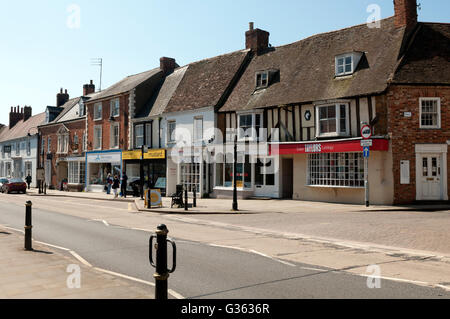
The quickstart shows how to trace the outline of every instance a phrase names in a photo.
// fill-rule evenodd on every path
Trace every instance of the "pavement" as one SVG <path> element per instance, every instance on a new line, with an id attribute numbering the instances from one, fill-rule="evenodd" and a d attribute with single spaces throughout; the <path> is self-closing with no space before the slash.
<path id="1" fill-rule="evenodd" d="M 85 264 L 73 256 L 65 255 L 55 248 L 33 241 L 33 251 L 24 251 L 24 236 L 0 226 L 0 249 L 2 257 L 0 261 L 0 299 L 135 299 L 154 299 L 154 288 L 148 285 L 116 276 L 112 273 Z M 79 282 L 76 276 L 79 272 Z"/>

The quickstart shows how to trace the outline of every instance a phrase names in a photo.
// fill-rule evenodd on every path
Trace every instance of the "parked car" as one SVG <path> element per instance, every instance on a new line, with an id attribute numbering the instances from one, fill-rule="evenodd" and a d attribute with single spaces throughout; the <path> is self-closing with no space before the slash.
<path id="1" fill-rule="evenodd" d="M 0 192 L 2 192 L 2 186 L 3 184 L 8 182 L 8 178 L 3 177 L 1 178 L 0 179 Z"/>
<path id="2" fill-rule="evenodd" d="M 27 185 L 23 179 L 19 178 L 10 178 L 4 183 L 2 183 L 1 189 L 2 193 L 6 193 L 8 194 L 12 192 L 22 193 L 26 194 Z"/>

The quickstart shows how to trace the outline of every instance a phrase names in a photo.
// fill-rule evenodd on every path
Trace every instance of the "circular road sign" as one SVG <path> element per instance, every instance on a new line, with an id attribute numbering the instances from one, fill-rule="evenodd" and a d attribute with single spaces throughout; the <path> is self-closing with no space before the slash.
<path id="1" fill-rule="evenodd" d="M 372 135 L 371 127 L 368 125 L 364 125 L 361 129 L 361 135 L 363 138 L 364 139 L 369 139 Z"/>

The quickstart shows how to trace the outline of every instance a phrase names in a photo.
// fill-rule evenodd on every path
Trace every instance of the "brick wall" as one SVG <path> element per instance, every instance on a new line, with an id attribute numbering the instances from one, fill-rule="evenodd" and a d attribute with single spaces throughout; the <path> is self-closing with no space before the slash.
<path id="1" fill-rule="evenodd" d="M 88 134 L 87 138 L 88 144 L 87 151 L 94 151 L 94 126 L 102 126 L 102 150 L 110 150 L 110 143 L 111 123 L 119 123 L 119 149 L 125 150 L 128 149 L 128 123 L 129 93 L 123 95 L 117 96 L 101 101 L 102 105 L 102 119 L 100 120 L 94 121 L 94 106 L 97 102 L 87 103 L 87 128 Z M 115 117 L 115 122 L 110 122 L 110 104 L 111 100 L 119 97 L 120 107 L 119 117 Z"/>
<path id="2" fill-rule="evenodd" d="M 69 131 L 69 139 L 68 154 L 57 154 L 58 140 L 58 135 L 57 133 L 64 124 L 56 124 L 39 128 L 41 140 L 39 142 L 39 161 L 41 166 L 45 168 L 45 164 L 47 159 L 48 142 L 48 138 L 51 137 L 51 145 L 50 150 L 52 155 L 51 166 L 52 164 L 51 177 L 51 185 L 47 185 L 57 187 L 61 182 L 59 179 L 58 174 L 57 160 L 62 157 L 79 156 L 83 154 L 82 147 L 83 135 L 85 131 L 85 118 L 76 121 L 64 123 Z M 78 151 L 75 152 L 76 149 L 73 143 L 75 134 L 78 136 L 79 142 Z M 44 153 L 42 155 L 41 148 L 42 139 L 44 139 L 45 145 Z"/>
<path id="3" fill-rule="evenodd" d="M 446 144 L 450 137 L 450 115 L 447 111 L 450 106 L 450 87 L 430 86 L 391 86 L 387 92 L 388 114 L 388 130 L 392 140 L 393 158 L 394 190 L 394 204 L 405 204 L 410 203 L 416 200 L 416 167 L 415 144 Z M 441 129 L 420 129 L 420 112 L 419 99 L 422 97 L 439 97 L 441 104 Z M 410 185 L 405 185 L 400 184 L 400 160 L 410 160 Z M 411 112 L 411 117 L 404 117 L 404 112 Z M 450 181 L 449 169 L 448 171 L 448 181 Z M 447 159 L 447 168 L 450 163 Z"/>

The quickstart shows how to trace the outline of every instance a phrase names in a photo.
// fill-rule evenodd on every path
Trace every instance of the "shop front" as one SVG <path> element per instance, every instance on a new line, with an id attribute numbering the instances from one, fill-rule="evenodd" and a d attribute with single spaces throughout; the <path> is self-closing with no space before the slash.
<path id="1" fill-rule="evenodd" d="M 68 165 L 68 190 L 71 191 L 80 192 L 84 189 L 85 185 L 85 180 L 86 166 L 85 164 L 86 158 L 82 156 L 77 156 L 73 157 L 68 157 L 66 158 Z"/>
<path id="2" fill-rule="evenodd" d="M 103 192 L 106 184 L 106 180 L 109 172 L 113 178 L 116 174 L 120 180 L 122 172 L 122 150 L 111 150 L 109 151 L 101 151 L 87 152 L 85 161 L 86 165 L 86 191 L 91 192 Z"/>
<path id="3" fill-rule="evenodd" d="M 127 191 L 133 192 L 133 186 L 140 186 L 140 177 L 141 163 L 143 167 L 144 185 L 144 189 L 160 189 L 162 196 L 166 196 L 166 171 L 167 167 L 166 158 L 166 149 L 149 149 L 148 152 L 144 153 L 144 157 L 142 161 L 142 150 L 124 151 L 122 154 L 123 166 L 128 178 L 128 184 Z"/>
<path id="4" fill-rule="evenodd" d="M 281 193 L 286 194 L 292 193 L 291 198 L 299 200 L 357 204 L 363 204 L 365 191 L 364 180 L 365 172 L 363 150 L 360 137 L 351 139 L 323 141 L 304 143 L 289 143 L 271 144 L 270 154 L 280 156 L 280 175 Z M 392 171 L 392 152 L 387 139 L 381 138 L 373 138 L 368 160 L 369 199 L 372 204 L 392 204 L 394 183 Z"/>

